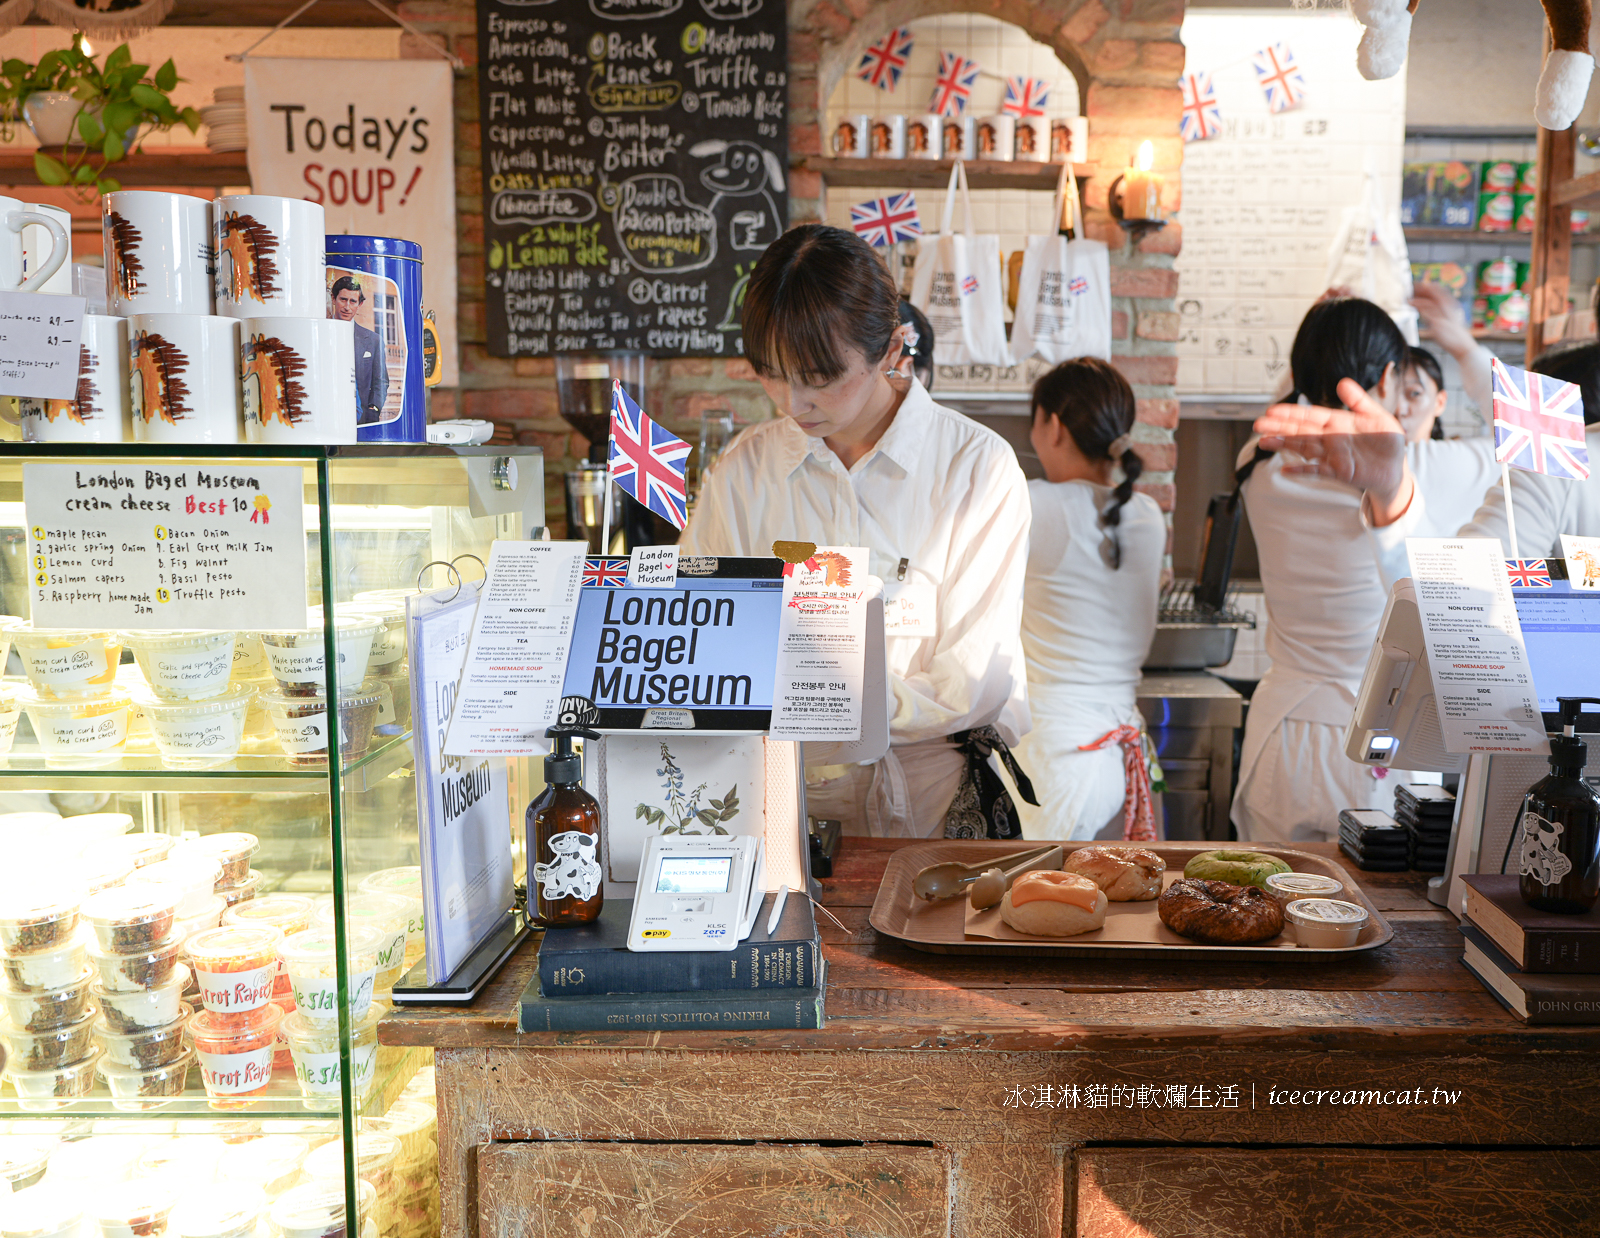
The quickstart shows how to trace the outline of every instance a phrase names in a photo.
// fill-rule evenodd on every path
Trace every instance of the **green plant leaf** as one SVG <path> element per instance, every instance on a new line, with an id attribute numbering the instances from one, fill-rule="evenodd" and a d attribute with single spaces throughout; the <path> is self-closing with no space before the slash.
<path id="1" fill-rule="evenodd" d="M 199 111 L 191 107 L 185 107 L 179 115 L 180 121 L 193 133 L 197 132 L 203 120 Z"/>
<path id="2" fill-rule="evenodd" d="M 132 59 L 130 46 L 124 42 L 107 55 L 104 62 L 104 69 L 108 73 L 130 63 Z"/>
<path id="3" fill-rule="evenodd" d="M 132 85 L 129 92 L 132 101 L 150 110 L 160 110 L 172 106 L 163 94 L 151 86 L 139 83 Z"/>
<path id="4" fill-rule="evenodd" d="M 157 71 L 154 79 L 156 87 L 165 92 L 170 92 L 179 81 L 174 62 L 170 57 Z"/>
<path id="5" fill-rule="evenodd" d="M 85 144 L 95 146 L 101 143 L 105 135 L 97 117 L 85 111 L 79 113 L 77 120 L 77 129 Z"/>
<path id="6" fill-rule="evenodd" d="M 119 191 L 122 187 L 121 182 L 113 178 L 101 177 L 97 182 L 97 189 L 100 194 L 105 194 Z"/>
<path id="7" fill-rule="evenodd" d="M 122 134 L 132 127 L 140 123 L 142 116 L 142 111 L 137 105 L 126 102 L 114 102 L 107 105 L 102 112 L 101 121 L 107 131 Z"/>
<path id="8" fill-rule="evenodd" d="M 34 153 L 34 165 L 36 174 L 43 184 L 57 186 L 67 184 L 71 178 L 64 164 L 57 158 L 41 153 Z"/>
<path id="9" fill-rule="evenodd" d="M 108 132 L 105 136 L 101 148 L 107 163 L 113 163 L 121 160 L 125 157 L 126 151 L 121 135 L 116 132 Z"/>
<path id="10" fill-rule="evenodd" d="M 95 169 L 87 163 L 82 163 L 76 167 L 73 177 L 74 182 L 81 185 L 90 183 L 95 180 Z"/>

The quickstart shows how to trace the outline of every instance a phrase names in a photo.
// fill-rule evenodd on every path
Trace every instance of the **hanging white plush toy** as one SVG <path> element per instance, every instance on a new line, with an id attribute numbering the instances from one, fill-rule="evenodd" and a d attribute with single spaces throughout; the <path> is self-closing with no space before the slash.
<path id="1" fill-rule="evenodd" d="M 1536 91 L 1535 118 L 1541 127 L 1558 132 L 1574 124 L 1584 105 L 1594 67 L 1588 41 L 1591 16 L 1591 0 L 1542 0 L 1553 46 L 1545 62 Z M 1397 73 L 1405 60 L 1415 0 L 1348 0 L 1351 11 L 1365 29 L 1358 50 L 1358 70 L 1367 80 L 1382 80 Z"/>

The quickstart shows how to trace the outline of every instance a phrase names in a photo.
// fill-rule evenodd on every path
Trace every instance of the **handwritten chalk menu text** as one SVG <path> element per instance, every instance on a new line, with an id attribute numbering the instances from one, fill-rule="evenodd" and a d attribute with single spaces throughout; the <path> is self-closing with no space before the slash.
<path id="1" fill-rule="evenodd" d="M 104 461 L 82 463 L 27 463 L 22 470 L 31 588 L 31 619 L 36 627 L 150 629 L 306 628 L 307 595 L 302 468 L 295 466 L 256 466 L 235 463 L 166 465 Z"/>
<path id="2" fill-rule="evenodd" d="M 616 349 L 661 355 L 736 356 L 743 352 L 739 325 L 745 285 L 759 254 L 788 227 L 786 12 L 781 0 L 478 0 L 488 342 L 490 354 L 513 357 Z"/>

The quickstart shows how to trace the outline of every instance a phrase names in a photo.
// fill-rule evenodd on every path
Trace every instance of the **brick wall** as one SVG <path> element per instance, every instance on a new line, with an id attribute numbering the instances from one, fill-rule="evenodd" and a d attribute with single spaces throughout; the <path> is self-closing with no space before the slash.
<path id="1" fill-rule="evenodd" d="M 1182 0 L 892 0 L 792 0 L 790 7 L 790 160 L 796 165 L 821 151 L 820 117 L 829 92 L 866 46 L 895 25 L 936 12 L 973 11 L 1012 23 L 1053 48 L 1078 78 L 1090 126 L 1089 161 L 1097 167 L 1084 192 L 1088 231 L 1111 246 L 1114 360 L 1140 397 L 1135 446 L 1147 463 L 1141 486 L 1170 512 L 1178 405 L 1174 393 L 1177 327 L 1173 262 L 1181 244 L 1181 228 L 1175 222 L 1131 251 L 1106 209 L 1106 189 L 1142 139 L 1155 140 L 1156 168 L 1167 175 L 1166 208 L 1178 208 L 1182 149 L 1177 131 L 1184 50 L 1179 40 Z M 433 392 L 433 417 L 481 417 L 497 423 L 496 441 L 540 445 L 545 451 L 550 523 L 563 526 L 560 474 L 585 454 L 588 444 L 559 417 L 550 358 L 496 359 L 486 351 L 475 7 L 469 0 L 403 0 L 399 10 L 414 25 L 447 43 L 468 65 L 456 80 L 456 140 L 461 388 Z M 743 360 L 678 359 L 652 362 L 647 376 L 647 411 L 692 443 L 698 440 L 698 416 L 710 408 L 730 410 L 740 424 L 770 417 L 772 408 Z M 816 173 L 794 166 L 790 182 L 790 216 L 794 224 L 821 218 L 825 185 Z M 422 57 L 433 54 L 406 35 L 401 54 Z"/>

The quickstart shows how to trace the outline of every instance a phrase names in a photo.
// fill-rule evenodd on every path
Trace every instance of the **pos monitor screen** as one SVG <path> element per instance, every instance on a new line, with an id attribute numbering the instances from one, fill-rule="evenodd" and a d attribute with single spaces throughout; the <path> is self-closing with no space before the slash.
<path id="1" fill-rule="evenodd" d="M 1553 574 L 1549 587 L 1513 587 L 1513 595 L 1526 646 L 1530 668 L 1547 732 L 1561 731 L 1557 701 L 1557 696 L 1600 696 L 1600 614 L 1600 590 L 1573 588 L 1570 580 L 1558 578 Z M 1592 713 L 1577 729 L 1589 734 L 1600 729 L 1600 714 Z"/>

